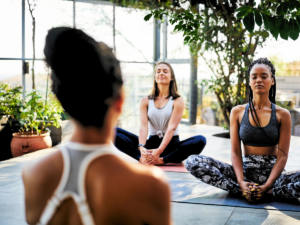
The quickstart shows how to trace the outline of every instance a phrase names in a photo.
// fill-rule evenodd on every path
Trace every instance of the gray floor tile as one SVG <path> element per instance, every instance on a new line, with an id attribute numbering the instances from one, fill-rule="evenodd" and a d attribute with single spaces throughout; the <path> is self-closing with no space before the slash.
<path id="1" fill-rule="evenodd" d="M 165 172 L 167 176 L 170 180 L 197 180 L 196 178 L 189 173 L 185 173 L 173 172 Z"/>
<path id="2" fill-rule="evenodd" d="M 206 205 L 195 204 L 177 203 L 172 203 L 172 218 L 175 224 L 176 225 L 224 225 L 229 218 L 235 208 L 233 207 L 216 206 Z"/>
<path id="3" fill-rule="evenodd" d="M 227 225 L 250 225 L 248 224 L 255 225 L 299 225 L 300 223 L 300 212 L 283 211 L 271 210 L 243 208 L 235 208 L 235 209 L 226 224 Z"/>

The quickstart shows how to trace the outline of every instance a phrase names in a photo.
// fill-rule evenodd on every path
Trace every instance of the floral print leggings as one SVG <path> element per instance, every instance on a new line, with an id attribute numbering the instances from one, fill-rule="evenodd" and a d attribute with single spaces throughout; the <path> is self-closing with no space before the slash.
<path id="1" fill-rule="evenodd" d="M 194 176 L 203 182 L 218 188 L 228 191 L 232 193 L 236 193 L 240 190 L 233 167 L 227 163 L 221 162 L 212 158 L 200 155 L 193 155 L 187 158 L 185 168 Z M 243 172 L 245 181 L 257 183 L 260 185 L 264 184 L 267 180 L 276 161 L 277 156 L 261 155 L 245 155 L 243 158 Z M 300 171 L 286 172 L 284 171 L 277 179 L 274 183 L 272 188 L 274 196 L 278 198 L 300 198 Z"/>

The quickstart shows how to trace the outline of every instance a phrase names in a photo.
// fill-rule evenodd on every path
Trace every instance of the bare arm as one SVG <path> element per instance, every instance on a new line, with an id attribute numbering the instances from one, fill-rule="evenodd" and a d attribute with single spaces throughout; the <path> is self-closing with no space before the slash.
<path id="1" fill-rule="evenodd" d="M 281 174 L 285 167 L 288 157 L 289 149 L 290 145 L 291 131 L 291 118 L 290 113 L 286 110 L 281 108 L 280 113 L 280 125 L 281 123 L 280 131 L 280 135 L 278 147 L 277 160 L 267 181 L 262 189 L 262 192 L 269 190 L 272 186 L 275 181 Z"/>
<path id="2" fill-rule="evenodd" d="M 48 201 L 51 197 L 59 182 L 62 174 L 63 168 L 63 159 L 60 151 L 55 151 L 55 152 L 43 158 L 30 163 L 25 166 L 22 172 L 22 175 L 25 192 L 25 210 L 26 220 L 28 224 L 37 224 L 42 213 Z"/>
<path id="3" fill-rule="evenodd" d="M 174 102 L 174 108 L 171 117 L 169 121 L 167 130 L 163 138 L 163 140 L 158 149 L 158 150 L 160 153 L 161 154 L 170 142 L 173 136 L 175 131 L 179 124 L 182 118 L 184 109 L 184 103 L 183 99 L 179 97 Z"/>
<path id="4" fill-rule="evenodd" d="M 171 195 L 170 188 L 167 181 L 167 177 L 161 172 L 163 171 L 158 171 L 155 167 L 156 172 L 154 172 L 155 176 L 155 181 L 151 183 L 151 192 L 150 196 L 153 200 L 152 205 L 153 203 L 153 208 L 156 209 L 156 215 L 151 217 L 155 220 L 153 220 L 153 224 L 162 225 L 170 225 L 172 224 L 171 215 Z"/>
<path id="5" fill-rule="evenodd" d="M 234 108 L 233 108 L 231 112 L 230 119 L 230 128 L 231 148 L 231 157 L 232 165 L 236 175 L 238 183 L 243 182 L 244 180 L 243 171 L 242 154 L 241 149 L 241 145 L 238 132 L 239 132 L 239 115 L 242 109 L 242 106 L 238 106 Z"/>
<path id="6" fill-rule="evenodd" d="M 139 132 L 139 144 L 144 144 L 145 146 L 147 138 L 148 134 L 148 117 L 147 113 L 148 105 L 149 101 L 147 97 L 145 97 L 141 99 L 140 108 L 140 123 L 141 121 Z M 145 148 L 139 148 L 140 150 Z"/>

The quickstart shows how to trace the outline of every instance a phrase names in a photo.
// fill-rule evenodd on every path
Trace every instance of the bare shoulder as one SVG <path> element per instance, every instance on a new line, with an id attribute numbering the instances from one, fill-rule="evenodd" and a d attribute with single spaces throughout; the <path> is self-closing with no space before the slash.
<path id="1" fill-rule="evenodd" d="M 31 162 L 24 167 L 22 172 L 23 180 L 25 191 L 25 203 L 26 219 L 29 224 L 36 224 L 47 202 L 51 197 L 60 180 L 62 174 L 63 166 L 63 161 L 62 156 L 60 151 L 57 151 L 41 159 Z"/>
<path id="2" fill-rule="evenodd" d="M 184 106 L 184 101 L 182 97 L 179 97 L 174 100 L 174 104 L 177 106 Z"/>
<path id="3" fill-rule="evenodd" d="M 247 104 L 242 104 L 244 105 L 238 105 L 232 108 L 231 113 L 231 117 L 239 116 L 242 112 L 243 114 L 245 110 Z"/>
<path id="4" fill-rule="evenodd" d="M 238 105 L 232 108 L 231 113 L 236 113 L 234 114 L 242 112 L 245 110 L 247 104 L 242 104 L 244 105 Z"/>
<path id="5" fill-rule="evenodd" d="M 63 163 L 63 159 L 60 151 L 55 151 L 55 152 L 41 159 L 36 160 L 27 164 L 23 169 L 22 174 L 23 172 L 23 179 L 26 186 L 26 183 L 31 184 L 40 184 L 40 185 L 47 181 L 51 179 L 53 175 L 55 176 L 59 175 L 56 173 L 61 169 L 62 172 Z"/>
<path id="6" fill-rule="evenodd" d="M 290 121 L 291 119 L 291 117 L 290 112 L 286 109 L 279 106 L 275 105 L 276 113 L 278 117 L 279 120 L 282 121 Z"/>
<path id="7" fill-rule="evenodd" d="M 174 102 L 175 103 L 184 104 L 184 101 L 182 97 L 179 97 L 175 99 Z"/>
<path id="8" fill-rule="evenodd" d="M 276 111 L 276 113 L 279 113 L 281 115 L 286 116 L 290 115 L 290 112 L 288 110 L 277 105 L 275 105 Z"/>
<path id="9" fill-rule="evenodd" d="M 142 106 L 143 105 L 148 105 L 149 101 L 149 100 L 148 96 L 144 97 L 143 97 L 140 102 Z"/>

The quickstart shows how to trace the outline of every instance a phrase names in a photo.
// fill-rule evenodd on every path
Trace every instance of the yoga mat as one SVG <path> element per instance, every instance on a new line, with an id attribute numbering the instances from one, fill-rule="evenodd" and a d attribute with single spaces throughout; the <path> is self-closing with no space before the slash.
<path id="1" fill-rule="evenodd" d="M 175 180 L 171 180 L 170 183 L 172 191 L 172 202 L 179 202 L 199 204 L 203 204 L 218 205 L 240 207 L 256 208 L 267 209 L 279 210 L 296 211 L 300 211 L 300 199 L 281 199 L 275 198 L 269 194 L 263 198 L 260 202 L 256 203 L 248 203 L 247 200 L 238 194 L 237 195 L 231 194 L 225 191 L 211 186 L 199 181 L 191 181 Z"/>
<path id="2" fill-rule="evenodd" d="M 160 168 L 164 171 L 169 172 L 179 172 L 188 173 L 188 172 L 183 163 L 168 163 L 166 164 L 161 166 L 157 166 Z"/>

